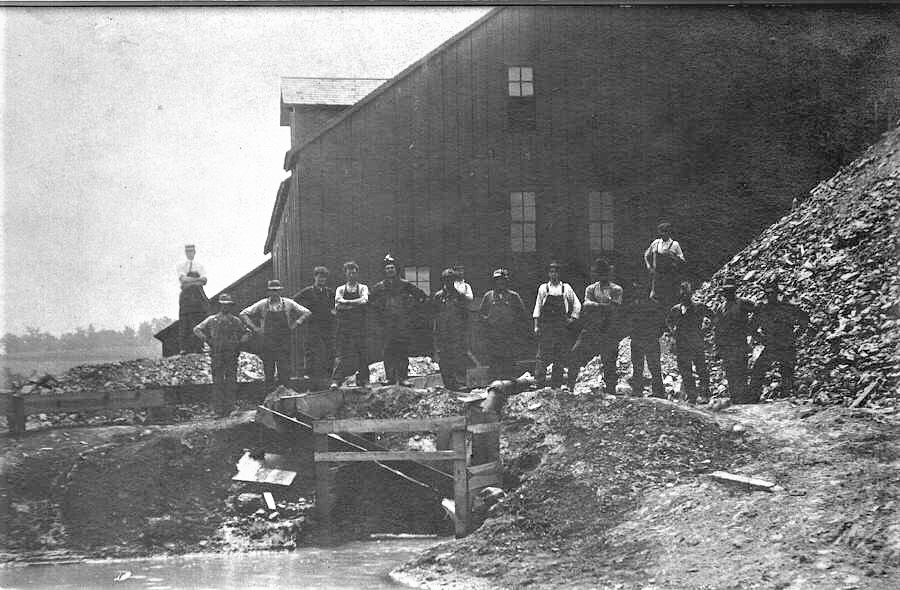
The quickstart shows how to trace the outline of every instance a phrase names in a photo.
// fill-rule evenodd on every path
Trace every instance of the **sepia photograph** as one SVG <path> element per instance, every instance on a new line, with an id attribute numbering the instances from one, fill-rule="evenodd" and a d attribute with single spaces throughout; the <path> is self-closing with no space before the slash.
<path id="1" fill-rule="evenodd" d="M 892 590 L 900 585 L 900 6 L 890 3 L 635 3 L 362 5 L 14 2 L 0 4 L 0 255 L 0 588 L 147 590 L 293 588 L 309 589 Z"/>

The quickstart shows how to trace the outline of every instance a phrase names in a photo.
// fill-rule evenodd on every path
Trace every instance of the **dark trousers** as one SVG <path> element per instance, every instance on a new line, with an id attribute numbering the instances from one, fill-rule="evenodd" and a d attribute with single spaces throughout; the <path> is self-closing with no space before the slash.
<path id="1" fill-rule="evenodd" d="M 734 404 L 749 403 L 747 396 L 747 379 L 748 375 L 747 364 L 748 357 L 745 347 L 719 347 L 719 355 L 723 362 L 727 384 L 728 391 Z"/>
<path id="2" fill-rule="evenodd" d="M 339 383 L 352 372 L 356 372 L 357 386 L 367 385 L 370 379 L 366 337 L 364 330 L 352 330 L 338 328 L 336 356 L 332 373 L 332 380 Z"/>
<path id="3" fill-rule="evenodd" d="M 696 369 L 700 384 L 700 391 L 705 396 L 709 396 L 709 373 L 704 352 L 702 348 L 694 348 L 680 349 L 676 348 L 676 360 L 679 373 L 680 373 L 688 401 L 692 402 L 696 401 L 698 393 L 694 377 L 694 369 Z"/>
<path id="4" fill-rule="evenodd" d="M 563 383 L 563 372 L 569 356 L 569 352 L 571 348 L 569 332 L 565 320 L 554 320 L 541 323 L 538 341 L 538 348 L 535 366 L 535 381 L 542 385 L 546 380 L 546 374 L 547 366 L 552 363 L 551 386 L 558 387 Z"/>
<path id="5" fill-rule="evenodd" d="M 587 364 L 594 357 L 599 354 L 601 358 L 606 393 L 613 394 L 617 383 L 616 363 L 618 354 L 618 339 L 607 333 L 588 326 L 582 330 L 571 350 L 568 383 L 570 387 L 574 388 L 580 368 Z"/>
<path id="6" fill-rule="evenodd" d="M 759 401 L 762 393 L 763 382 L 769 369 L 776 363 L 779 367 L 783 390 L 788 391 L 793 390 L 794 382 L 794 372 L 796 356 L 796 350 L 792 348 L 776 348 L 768 345 L 763 350 L 754 365 L 750 379 L 748 402 L 755 403 Z"/>
<path id="7" fill-rule="evenodd" d="M 400 334 L 387 334 L 383 349 L 383 358 L 386 380 L 390 383 L 398 383 L 407 379 L 408 375 L 408 353 L 410 345 L 410 340 L 408 335 L 404 333 Z"/>
<path id="8" fill-rule="evenodd" d="M 332 372 L 335 360 L 335 347 L 334 329 L 332 325 L 315 326 L 311 325 L 306 334 L 304 350 L 305 374 L 310 377 L 320 377 L 329 376 Z"/>
<path id="9" fill-rule="evenodd" d="M 435 341 L 441 375 L 445 388 L 454 389 L 465 385 L 466 381 L 466 336 L 464 331 L 451 330 L 436 334 Z"/>
<path id="10" fill-rule="evenodd" d="M 507 380 L 516 378 L 514 365 L 515 353 L 514 331 L 500 326 L 489 326 L 486 333 L 487 348 L 487 358 L 491 378 L 495 380 Z"/>
<path id="11" fill-rule="evenodd" d="M 211 404 L 216 415 L 221 417 L 228 414 L 233 407 L 236 400 L 238 358 L 240 354 L 236 351 L 223 351 L 211 353 L 211 369 L 213 382 Z"/>
<path id="12" fill-rule="evenodd" d="M 202 343 L 193 332 L 194 328 L 207 317 L 205 311 L 181 311 L 179 315 L 180 350 L 190 353 L 202 352 L 203 348 Z"/>
<path id="13" fill-rule="evenodd" d="M 651 390 L 654 396 L 665 397 L 665 389 L 662 381 L 659 340 L 644 341 L 631 338 L 630 349 L 632 365 L 632 374 L 631 383 L 635 394 L 640 395 L 645 384 L 644 371 L 645 360 L 651 375 Z"/>
<path id="14" fill-rule="evenodd" d="M 264 347 L 262 357 L 266 388 L 272 387 L 276 381 L 276 372 L 277 374 L 277 382 L 286 387 L 290 387 L 290 380 L 292 376 L 291 359 L 291 352 L 289 347 L 283 346 L 277 347 Z"/>

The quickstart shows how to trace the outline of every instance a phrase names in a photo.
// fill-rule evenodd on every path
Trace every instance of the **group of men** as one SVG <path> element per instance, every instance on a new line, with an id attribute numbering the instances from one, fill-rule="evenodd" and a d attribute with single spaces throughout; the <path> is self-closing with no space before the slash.
<path id="1" fill-rule="evenodd" d="M 720 288 L 724 301 L 710 308 L 693 300 L 692 285 L 679 279 L 684 256 L 667 223 L 659 225 L 659 236 L 646 251 L 644 257 L 651 288 L 633 282 L 624 301 L 625 290 L 611 280 L 613 269 L 604 259 L 596 259 L 592 268 L 594 282 L 587 286 L 582 300 L 561 278 L 562 266 L 554 261 L 547 267 L 548 281 L 538 286 L 532 321 L 538 347 L 533 376 L 540 387 L 548 383 L 547 368 L 552 365 L 549 386 L 574 389 L 580 369 L 599 355 L 606 392 L 615 393 L 618 380 L 616 366 L 620 341 L 629 336 L 632 366 L 631 389 L 640 395 L 647 383 L 643 367 L 648 365 L 651 396 L 665 396 L 660 359 L 660 336 L 670 336 L 688 402 L 710 395 L 704 326 L 712 320 L 716 352 L 723 362 L 729 392 L 734 403 L 758 402 L 766 373 L 774 363 L 780 366 L 783 389 L 793 389 L 796 336 L 808 326 L 808 316 L 797 307 L 780 299 L 776 285 L 766 286 L 764 303 L 757 305 L 736 295 L 736 283 L 728 282 Z M 380 322 L 386 383 L 408 384 L 408 361 L 414 340 L 416 318 L 425 310 L 432 319 L 435 352 L 446 388 L 464 389 L 470 353 L 468 334 L 473 313 L 483 326 L 487 362 L 494 379 L 514 379 L 515 341 L 528 319 L 521 296 L 510 288 L 509 271 L 501 268 L 492 272 L 493 286 L 477 305 L 461 265 L 443 270 L 440 290 L 430 297 L 414 284 L 398 276 L 396 261 L 389 253 L 384 259 L 384 278 L 371 288 L 359 281 L 359 266 L 350 260 L 343 265 L 344 282 L 333 290 L 328 286 L 329 270 L 321 266 L 314 268 L 314 283 L 287 299 L 278 280 L 268 281 L 268 296 L 235 314 L 231 297 L 224 293 L 219 296 L 220 312 L 197 324 L 191 334 L 210 345 L 217 413 L 233 405 L 238 354 L 242 344 L 255 337 L 263 360 L 266 384 L 287 384 L 291 376 L 291 333 L 301 324 L 305 325 L 305 367 L 308 377 L 330 377 L 333 389 L 355 373 L 357 386 L 366 387 L 370 381 L 368 347 L 369 321 Z M 205 283 L 201 266 L 193 264 L 192 247 L 186 265 L 179 266 L 182 294 Z M 748 376 L 749 340 L 753 337 L 764 346 Z"/>

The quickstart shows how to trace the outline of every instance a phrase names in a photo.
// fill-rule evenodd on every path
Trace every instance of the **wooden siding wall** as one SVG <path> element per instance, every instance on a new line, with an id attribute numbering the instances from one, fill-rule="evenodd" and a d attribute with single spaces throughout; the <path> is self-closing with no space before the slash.
<path id="1" fill-rule="evenodd" d="M 371 285 L 381 278 L 381 257 L 390 250 L 402 266 L 429 266 L 435 291 L 442 268 L 461 261 L 478 296 L 490 287 L 490 271 L 497 266 L 511 267 L 513 284 L 530 306 L 545 263 L 555 257 L 569 264 L 564 278 L 580 291 L 588 281 L 589 251 L 586 195 L 592 190 L 610 191 L 614 196 L 617 281 L 643 276 L 641 257 L 659 219 L 670 219 L 696 276 L 710 273 L 787 209 L 792 199 L 828 176 L 858 148 L 873 140 L 897 115 L 900 25 L 897 10 L 656 8 L 580 7 L 512 7 L 503 9 L 302 148 L 275 247 L 276 274 L 294 291 L 312 280 L 312 267 L 322 263 L 334 271 L 332 284 L 340 282 L 340 263 L 353 258 L 360 264 L 363 282 Z M 534 67 L 536 129 L 522 132 L 507 127 L 507 66 Z M 512 254 L 509 245 L 509 193 L 519 189 L 537 193 L 537 253 Z"/>

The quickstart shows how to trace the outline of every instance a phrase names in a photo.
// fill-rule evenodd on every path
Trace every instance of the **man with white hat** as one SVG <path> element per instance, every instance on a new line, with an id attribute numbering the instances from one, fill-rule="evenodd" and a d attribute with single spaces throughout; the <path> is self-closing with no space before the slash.
<path id="1" fill-rule="evenodd" d="M 291 361 L 291 341 L 292 331 L 306 320 L 312 314 L 309 310 L 290 299 L 280 295 L 283 288 L 279 280 L 269 280 L 267 284 L 268 296 L 242 310 L 240 314 L 242 320 L 256 333 L 262 335 L 262 358 L 267 389 L 273 386 L 277 377 L 279 384 L 287 387 L 292 376 Z M 259 319 L 259 324 L 255 323 L 253 319 Z"/>
<path id="2" fill-rule="evenodd" d="M 180 284 L 179 307 L 180 349 L 181 354 L 202 351 L 201 343 L 194 335 L 193 328 L 207 316 L 208 310 L 208 299 L 203 288 L 207 281 L 205 269 L 195 258 L 196 248 L 194 244 L 186 244 L 184 249 L 186 260 L 176 266 Z"/>
<path id="3" fill-rule="evenodd" d="M 238 359 L 240 344 L 247 341 L 249 334 L 246 325 L 233 313 L 234 301 L 228 293 L 221 293 L 218 297 L 220 312 L 208 317 L 193 329 L 194 334 L 203 342 L 208 344 L 210 348 L 211 368 L 213 384 L 212 393 L 212 405 L 217 416 L 222 417 L 228 414 L 236 400 Z"/>

